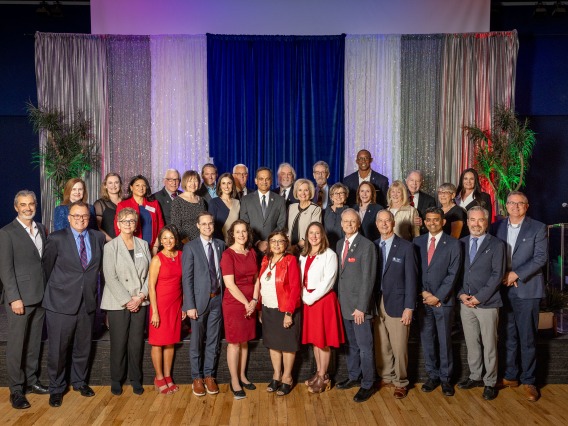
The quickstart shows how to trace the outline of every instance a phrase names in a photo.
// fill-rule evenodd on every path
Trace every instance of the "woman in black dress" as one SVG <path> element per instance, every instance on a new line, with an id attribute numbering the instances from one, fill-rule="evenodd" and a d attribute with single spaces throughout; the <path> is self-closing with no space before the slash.
<path id="1" fill-rule="evenodd" d="M 94 204 L 98 229 L 105 234 L 106 242 L 110 241 L 116 237 L 114 226 L 114 221 L 116 214 L 117 205 L 122 199 L 122 181 L 120 175 L 112 172 L 106 175 L 101 187 L 101 197 Z"/>
<path id="2" fill-rule="evenodd" d="M 454 200 L 456 192 L 456 187 L 451 183 L 443 183 L 438 189 L 438 200 L 444 212 L 445 223 L 442 231 L 453 237 L 458 239 L 464 237 L 467 231 L 467 213 L 463 208 L 455 204 Z"/>
<path id="3" fill-rule="evenodd" d="M 344 233 L 341 226 L 341 214 L 347 207 L 345 204 L 347 200 L 349 191 L 347 186 L 338 182 L 331 186 L 329 190 L 329 198 L 331 202 L 324 211 L 323 219 L 323 223 L 327 237 L 329 241 L 329 245 L 334 251 L 338 241 L 344 239 Z"/>
<path id="4" fill-rule="evenodd" d="M 459 179 L 459 183 L 456 191 L 457 195 L 455 201 L 457 205 L 468 211 L 474 206 L 480 206 L 489 211 L 489 223 L 492 223 L 492 204 L 490 195 L 482 191 L 481 188 L 478 172 L 472 168 L 468 168 L 462 172 Z"/>

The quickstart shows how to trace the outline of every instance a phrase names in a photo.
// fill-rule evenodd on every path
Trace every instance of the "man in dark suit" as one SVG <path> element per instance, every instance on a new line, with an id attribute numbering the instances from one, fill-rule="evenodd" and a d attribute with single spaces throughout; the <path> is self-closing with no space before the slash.
<path id="1" fill-rule="evenodd" d="M 466 342 L 470 374 L 468 378 L 457 385 L 461 389 L 470 389 L 485 386 L 482 396 L 486 400 L 496 399 L 497 365 L 498 354 L 497 350 L 499 309 L 502 305 L 501 295 L 499 291 L 505 270 L 505 247 L 502 241 L 486 233 L 489 223 L 489 211 L 479 206 L 474 206 L 468 212 L 468 226 L 470 235 L 461 239 L 464 249 L 464 264 L 461 287 L 458 292 L 458 296 L 461 302 L 460 311 L 464 335 Z M 485 367 L 485 375 L 482 374 Z"/>
<path id="2" fill-rule="evenodd" d="M 48 389 L 38 381 L 38 367 L 40 352 L 41 338 L 45 312 L 41 305 L 44 293 L 45 279 L 42 267 L 42 256 L 46 243 L 46 230 L 42 224 L 34 222 L 37 204 L 35 193 L 27 190 L 19 191 L 14 200 L 14 206 L 18 217 L 0 230 L 0 280 L 3 284 L 0 300 L 5 306 L 7 318 L 6 369 L 10 391 L 10 401 L 14 409 L 29 409 L 30 405 L 24 393 L 48 394 Z"/>
<path id="3" fill-rule="evenodd" d="M 233 167 L 232 175 L 235 181 L 236 188 L 237 192 L 237 198 L 240 200 L 249 193 L 253 190 L 249 188 L 246 185 L 248 178 L 249 173 L 246 165 L 242 164 L 238 164 Z"/>
<path id="4" fill-rule="evenodd" d="M 315 186 L 315 193 L 312 202 L 316 204 L 322 208 L 322 212 L 330 203 L 329 190 L 330 188 L 327 181 L 330 175 L 329 166 L 325 161 L 317 161 L 313 166 L 313 174 L 316 185 Z"/>
<path id="5" fill-rule="evenodd" d="M 161 190 L 153 194 L 153 195 L 159 203 L 162 210 L 165 225 L 170 224 L 171 222 L 171 203 L 174 198 L 178 196 L 181 192 L 178 188 L 181 181 L 179 172 L 175 169 L 168 169 L 165 174 L 163 182 L 164 186 Z"/>
<path id="6" fill-rule="evenodd" d="M 203 181 L 201 186 L 197 192 L 197 195 L 201 196 L 207 203 L 213 198 L 217 198 L 216 188 L 217 190 L 216 183 L 218 172 L 217 167 L 211 163 L 207 163 L 202 167 L 201 176 Z"/>
<path id="7" fill-rule="evenodd" d="M 434 198 L 421 190 L 423 182 L 423 176 L 421 171 L 417 170 L 413 170 L 408 175 L 405 182 L 409 193 L 409 203 L 418 210 L 419 216 L 415 218 L 415 225 L 420 226 L 420 233 L 423 234 L 427 233 L 428 231 L 423 222 L 425 217 L 425 213 L 428 208 L 437 206 Z"/>
<path id="8" fill-rule="evenodd" d="M 282 196 L 286 202 L 287 207 L 293 203 L 297 203 L 298 201 L 294 196 L 293 191 L 294 187 L 294 183 L 296 179 L 296 172 L 294 168 L 288 163 L 281 163 L 279 166 L 277 171 L 278 187 L 274 189 L 274 192 Z"/>
<path id="9" fill-rule="evenodd" d="M 394 234 L 395 219 L 393 214 L 388 210 L 382 210 L 377 214 L 376 225 L 382 237 L 374 241 L 379 254 L 378 272 L 377 273 L 380 293 L 378 307 L 378 317 L 375 323 L 375 352 L 377 359 L 377 369 L 382 379 L 381 385 L 388 387 L 394 387 L 394 398 L 401 399 L 407 396 L 409 382 L 407 377 L 408 355 L 408 341 L 413 312 L 416 303 L 417 285 L 417 261 L 412 243 L 402 239 Z"/>
<path id="10" fill-rule="evenodd" d="M 387 206 L 386 194 L 388 190 L 389 184 L 388 178 L 377 172 L 371 169 L 371 165 L 373 158 L 368 150 L 360 150 L 357 154 L 356 162 L 358 167 L 357 171 L 343 178 L 343 182 L 349 189 L 349 193 L 347 203 L 348 206 L 352 206 L 356 204 L 356 198 L 357 190 L 361 182 L 368 181 L 373 184 L 377 192 L 376 201 L 378 205 Z"/>
<path id="11" fill-rule="evenodd" d="M 206 392 L 210 394 L 217 394 L 219 389 L 216 383 L 216 369 L 218 358 L 222 319 L 222 276 L 219 265 L 225 246 L 225 242 L 213 238 L 214 220 L 212 213 L 203 212 L 198 215 L 196 224 L 201 236 L 184 245 L 182 262 L 183 270 L 182 280 L 184 296 L 183 301 L 183 308 L 191 322 L 190 359 L 193 384 L 193 393 L 197 396 L 204 396 Z M 202 351 L 204 342 L 206 351 Z"/>
<path id="12" fill-rule="evenodd" d="M 340 260 L 340 268 L 338 274 L 338 296 L 344 323 L 347 348 L 347 360 L 348 378 L 337 383 L 337 389 L 349 389 L 356 386 L 361 386 L 354 398 L 354 402 L 363 402 L 369 399 L 374 391 L 375 371 L 372 320 L 376 312 L 376 305 L 374 295 L 374 289 L 377 270 L 377 257 L 374 243 L 359 234 L 360 219 L 358 213 L 352 209 L 346 209 L 341 216 L 341 225 L 346 237 L 337 243 L 336 250 Z"/>
<path id="13" fill-rule="evenodd" d="M 43 303 L 46 313 L 49 340 L 48 359 L 49 390 L 50 394 L 49 404 L 54 407 L 61 407 L 63 394 L 67 387 L 65 372 L 68 348 L 72 345 L 71 383 L 74 390 L 80 392 L 82 396 L 89 397 L 94 396 L 94 392 L 86 383 L 92 339 L 92 329 L 97 302 L 96 293 L 99 272 L 101 268 L 105 238 L 101 232 L 87 228 L 90 216 L 88 207 L 84 202 L 79 201 L 70 204 L 68 219 L 71 227 L 52 233 L 48 238 L 44 254 L 44 267 L 47 283 Z"/>
<path id="14" fill-rule="evenodd" d="M 240 218 L 249 223 L 254 233 L 254 238 L 253 242 L 256 248 L 259 252 L 263 253 L 267 250 L 268 244 L 267 239 L 271 232 L 283 229 L 286 225 L 286 206 L 284 198 L 278 196 L 269 190 L 272 183 L 272 174 L 271 170 L 265 167 L 260 167 L 256 173 L 255 182 L 258 189 L 244 197 L 241 201 Z"/>
<path id="15" fill-rule="evenodd" d="M 539 392 L 535 385 L 536 355 L 536 341 L 538 325 L 539 304 L 545 290 L 542 268 L 546 265 L 548 253 L 546 225 L 531 218 L 526 215 L 529 206 L 527 197 L 521 192 L 515 191 L 509 194 L 506 206 L 509 217 L 493 224 L 491 233 L 506 243 L 507 253 L 507 266 L 502 288 L 503 303 L 502 316 L 506 329 L 504 334 L 506 349 L 505 373 L 503 381 L 503 385 L 514 387 L 519 385 L 519 367 L 517 362 L 518 350 L 521 356 L 520 383 L 524 385 L 526 396 L 529 401 L 539 400 Z"/>
<path id="16" fill-rule="evenodd" d="M 445 396 L 453 396 L 455 391 L 451 382 L 453 370 L 453 358 L 451 340 L 451 330 L 455 298 L 454 288 L 461 269 L 461 246 L 459 241 L 442 232 L 442 228 L 445 222 L 442 209 L 434 207 L 426 211 L 425 223 L 429 232 L 414 239 L 414 243 L 419 255 L 421 279 L 421 294 L 423 301 L 423 306 L 420 310 L 420 334 L 428 380 L 422 386 L 421 391 L 426 392 L 432 392 L 437 386 L 442 385 L 442 391 Z M 437 339 L 439 348 L 434 347 Z"/>

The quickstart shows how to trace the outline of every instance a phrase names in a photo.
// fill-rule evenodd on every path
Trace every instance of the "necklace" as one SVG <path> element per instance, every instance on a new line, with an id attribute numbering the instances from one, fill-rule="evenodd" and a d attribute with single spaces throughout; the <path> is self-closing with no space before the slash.
<path id="1" fill-rule="evenodd" d="M 176 256 L 173 252 L 171 256 L 167 254 L 166 254 L 165 250 L 164 252 L 162 252 L 164 256 L 168 258 L 173 262 L 175 262 Z"/>
<path id="2" fill-rule="evenodd" d="M 281 256 L 279 260 L 274 263 L 271 262 L 273 261 L 269 261 L 268 268 L 269 270 L 267 274 L 266 275 L 266 281 L 268 282 L 272 276 L 272 271 L 276 266 L 276 264 L 280 262 L 284 256 Z"/>

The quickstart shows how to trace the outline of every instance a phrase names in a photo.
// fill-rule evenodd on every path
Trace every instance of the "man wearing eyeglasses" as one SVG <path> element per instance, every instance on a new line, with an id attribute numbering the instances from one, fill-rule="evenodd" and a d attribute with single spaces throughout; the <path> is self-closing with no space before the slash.
<path id="1" fill-rule="evenodd" d="M 106 238 L 101 232 L 87 228 L 90 216 L 88 206 L 80 200 L 70 204 L 68 219 L 71 227 L 50 234 L 47 240 L 43 260 L 43 265 L 47 283 L 42 306 L 45 307 L 49 341 L 47 369 L 49 378 L 49 404 L 53 407 L 61 406 L 64 392 L 67 388 L 65 368 L 68 349 L 72 345 L 72 361 L 70 378 L 73 389 L 85 397 L 94 397 L 94 392 L 86 383 L 92 339 L 91 333 L 97 304 L 96 299 L 97 280 L 102 263 L 103 248 Z"/>
<path id="2" fill-rule="evenodd" d="M 168 169 L 165 174 L 163 181 L 164 187 L 159 191 L 153 194 L 153 195 L 159 203 L 162 210 L 165 225 L 171 224 L 171 201 L 182 192 L 178 188 L 181 181 L 179 172 L 175 169 Z"/>
<path id="3" fill-rule="evenodd" d="M 544 278 L 542 268 L 546 265 L 548 255 L 546 225 L 531 218 L 526 215 L 529 205 L 527 197 L 521 192 L 513 191 L 508 196 L 506 206 L 509 217 L 493 224 L 491 233 L 506 243 L 507 249 L 507 265 L 502 287 L 503 306 L 501 315 L 506 327 L 505 332 L 506 357 L 503 385 L 513 387 L 523 386 L 527 400 L 534 402 L 539 399 L 539 392 L 535 385 L 536 355 L 536 343 L 540 300 L 544 295 Z M 521 366 L 517 362 L 517 357 L 520 350 Z"/>
<path id="4" fill-rule="evenodd" d="M 312 201 L 314 203 L 321 207 L 323 211 L 327 208 L 329 201 L 329 186 L 327 181 L 330 175 L 329 166 L 325 161 L 317 161 L 313 166 L 313 173 L 314 179 L 316 183 L 314 197 Z"/>
<path id="5" fill-rule="evenodd" d="M 246 185 L 249 173 L 246 165 L 242 164 L 238 164 L 233 167 L 232 175 L 235 181 L 238 199 L 240 200 L 249 193 L 253 190 L 249 188 Z"/>

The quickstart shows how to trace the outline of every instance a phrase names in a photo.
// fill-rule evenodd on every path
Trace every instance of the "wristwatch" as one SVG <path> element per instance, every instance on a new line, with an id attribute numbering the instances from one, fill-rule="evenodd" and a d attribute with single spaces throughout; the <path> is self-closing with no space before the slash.
<path id="1" fill-rule="evenodd" d="M 290 312 L 285 312 L 285 316 L 292 317 L 292 313 Z"/>

